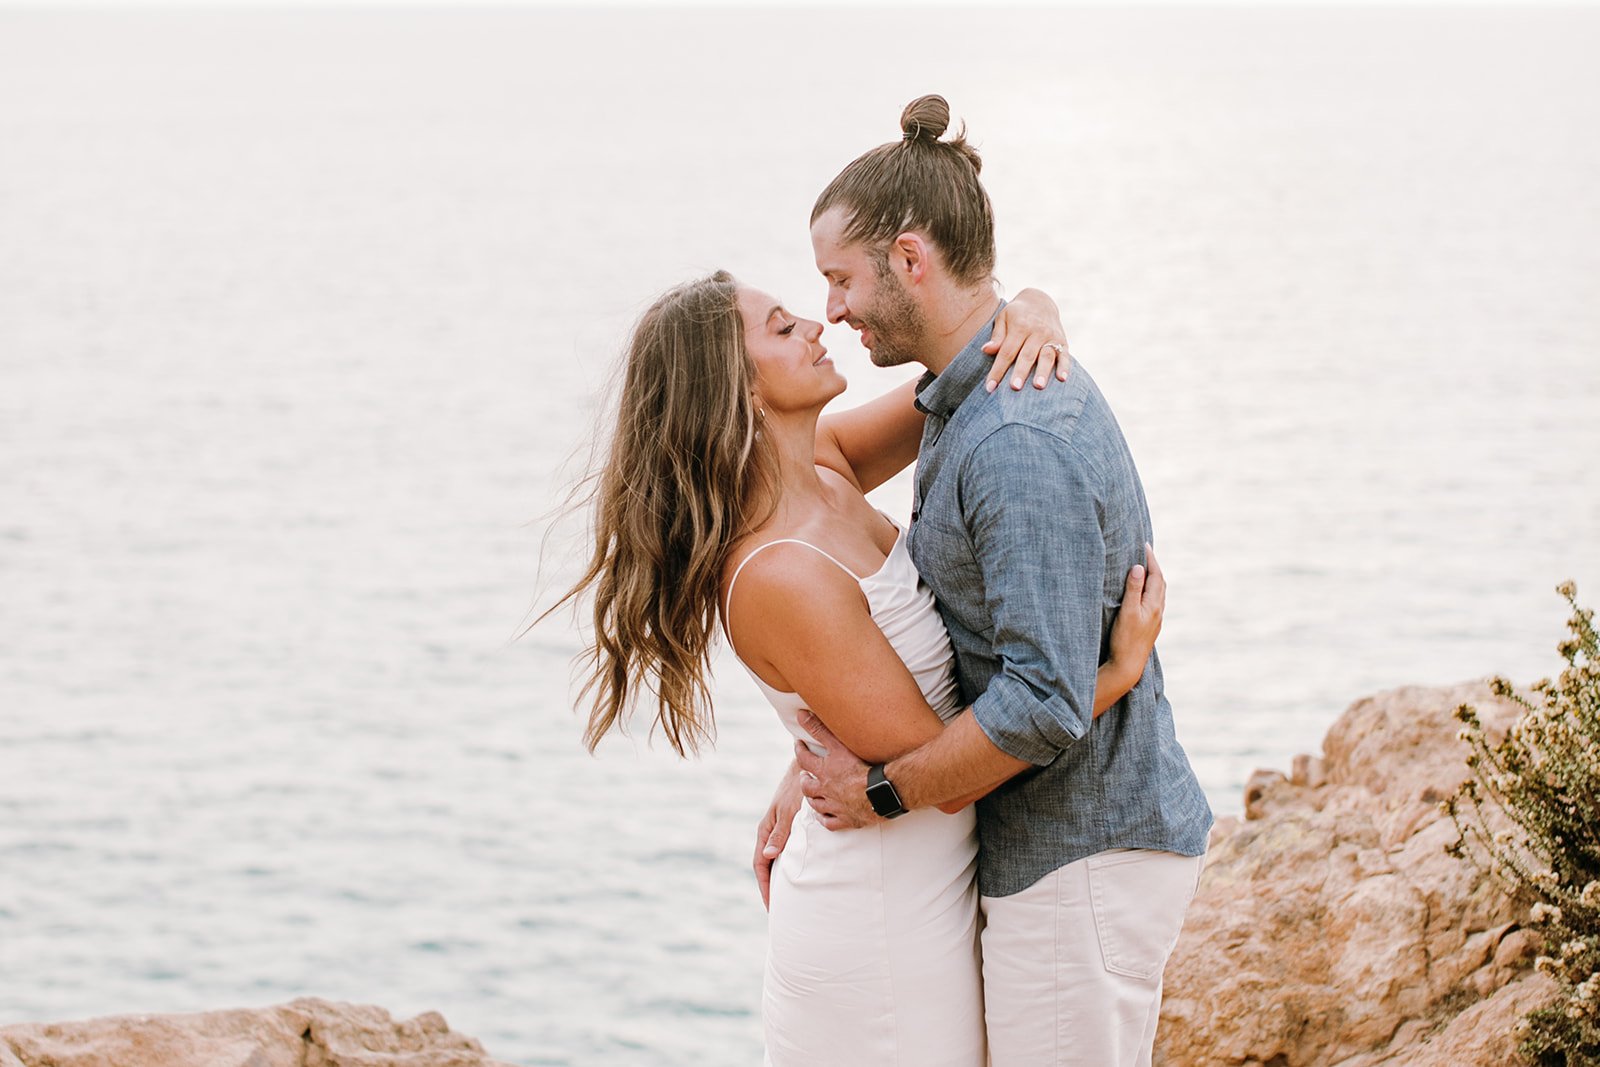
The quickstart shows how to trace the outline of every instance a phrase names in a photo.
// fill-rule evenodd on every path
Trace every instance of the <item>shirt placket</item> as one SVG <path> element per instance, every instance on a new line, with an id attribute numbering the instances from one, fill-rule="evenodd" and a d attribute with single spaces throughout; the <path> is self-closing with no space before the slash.
<path id="1" fill-rule="evenodd" d="M 938 465 L 937 458 L 937 445 L 947 420 L 940 415 L 930 414 L 926 418 L 919 450 L 914 486 L 911 520 L 913 527 L 919 521 L 928 491 L 935 476 Z"/>

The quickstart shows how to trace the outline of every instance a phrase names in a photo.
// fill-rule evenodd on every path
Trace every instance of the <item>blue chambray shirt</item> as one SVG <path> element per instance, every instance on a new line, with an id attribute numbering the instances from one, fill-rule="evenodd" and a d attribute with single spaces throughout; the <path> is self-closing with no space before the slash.
<path id="1" fill-rule="evenodd" d="M 1191 856 L 1204 854 L 1213 816 L 1177 737 L 1159 660 L 1153 652 L 1136 687 L 1097 721 L 1092 717 L 1097 668 L 1109 652 L 1109 636 L 1128 572 L 1154 537 L 1142 486 L 1118 423 L 1088 372 L 1075 361 L 1067 383 L 1052 382 L 1045 391 L 982 388 L 991 360 L 980 349 L 992 333 L 992 319 L 941 374 L 923 376 L 916 404 L 928 414 L 919 453 L 909 549 L 918 570 L 933 591 L 954 646 L 961 692 L 986 736 L 1003 751 L 1036 765 L 978 802 L 980 890 L 987 896 L 1010 896 L 1071 861 L 1115 848 L 1156 849 Z"/>

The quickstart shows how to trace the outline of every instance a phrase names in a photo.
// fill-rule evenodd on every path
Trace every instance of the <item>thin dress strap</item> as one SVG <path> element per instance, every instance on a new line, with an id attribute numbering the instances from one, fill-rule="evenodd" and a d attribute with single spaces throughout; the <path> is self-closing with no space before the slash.
<path id="1" fill-rule="evenodd" d="M 862 580 L 855 572 L 824 550 L 808 542 L 797 539 L 777 539 L 763 544 L 754 549 L 741 561 L 729 583 L 723 615 L 724 631 L 731 648 L 732 644 L 731 629 L 731 606 L 733 589 L 745 566 L 759 553 L 768 548 L 779 544 L 792 543 L 805 546 L 822 555 L 848 574 L 859 584 Z"/>

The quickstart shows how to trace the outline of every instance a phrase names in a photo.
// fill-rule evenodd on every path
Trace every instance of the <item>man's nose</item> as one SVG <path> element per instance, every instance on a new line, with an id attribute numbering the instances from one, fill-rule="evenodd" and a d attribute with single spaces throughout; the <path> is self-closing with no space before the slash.
<path id="1" fill-rule="evenodd" d="M 826 315 L 829 322 L 835 324 L 844 321 L 846 308 L 842 295 L 836 289 L 830 288 L 828 294 L 826 306 Z"/>

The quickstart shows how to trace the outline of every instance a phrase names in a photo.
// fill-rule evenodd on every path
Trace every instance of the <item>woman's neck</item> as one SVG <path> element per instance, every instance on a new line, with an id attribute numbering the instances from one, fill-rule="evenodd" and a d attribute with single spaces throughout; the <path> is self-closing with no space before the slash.
<path id="1" fill-rule="evenodd" d="M 761 423 L 761 432 L 769 437 L 778 459 L 779 505 L 803 504 L 808 499 L 822 501 L 825 497 L 825 487 L 816 469 L 816 447 L 817 427 L 820 409 L 805 412 L 766 416 Z"/>

